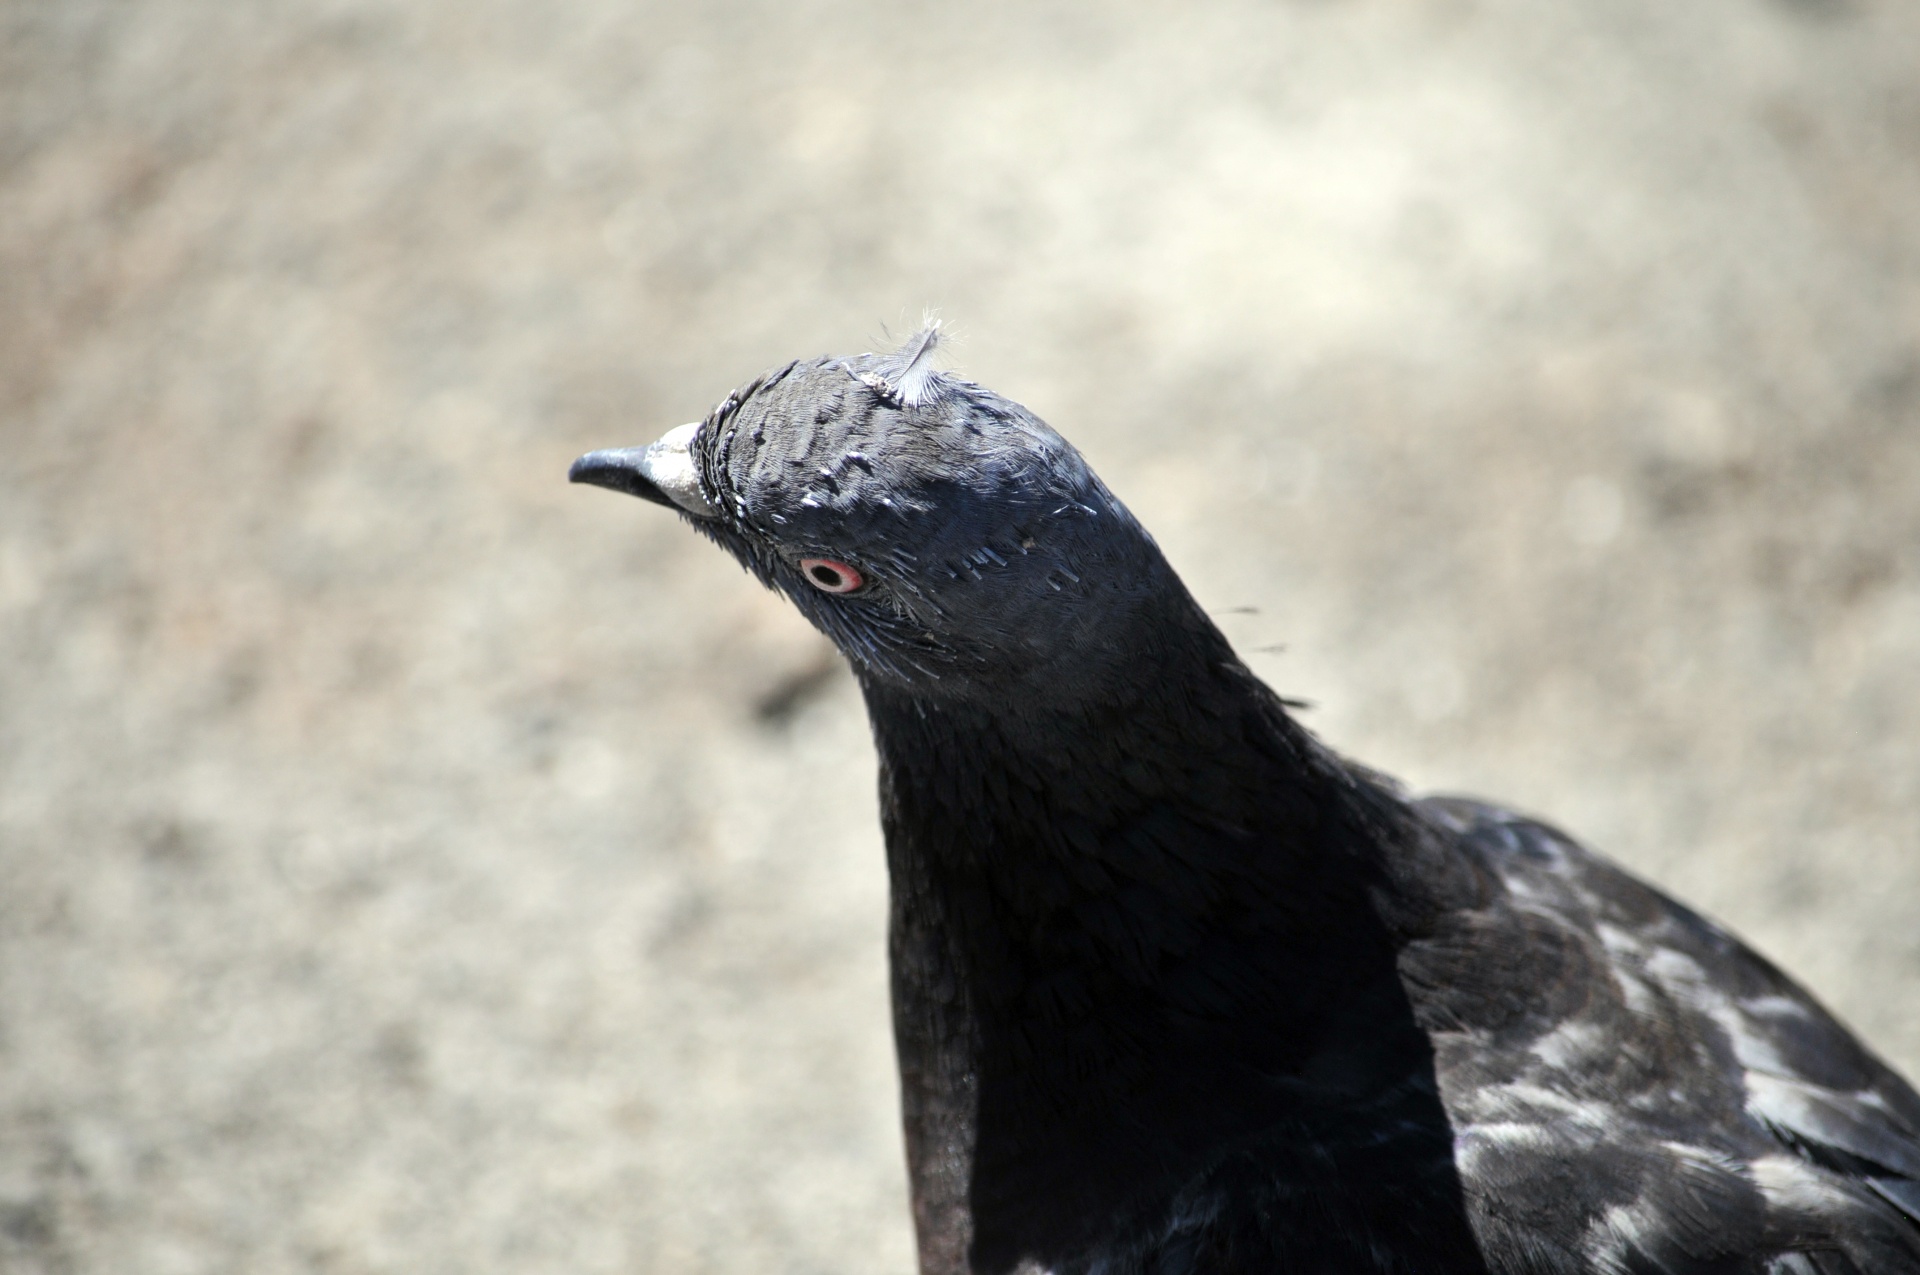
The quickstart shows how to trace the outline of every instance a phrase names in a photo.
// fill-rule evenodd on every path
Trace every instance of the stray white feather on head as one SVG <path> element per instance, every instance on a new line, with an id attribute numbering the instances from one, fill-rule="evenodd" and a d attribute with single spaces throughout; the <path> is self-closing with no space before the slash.
<path id="1" fill-rule="evenodd" d="M 939 374 L 933 365 L 932 356 L 942 342 L 942 322 L 929 314 L 917 332 L 886 358 L 887 362 L 900 364 L 898 369 L 885 375 L 875 372 L 860 373 L 856 378 L 895 407 L 916 407 L 938 396 Z"/>

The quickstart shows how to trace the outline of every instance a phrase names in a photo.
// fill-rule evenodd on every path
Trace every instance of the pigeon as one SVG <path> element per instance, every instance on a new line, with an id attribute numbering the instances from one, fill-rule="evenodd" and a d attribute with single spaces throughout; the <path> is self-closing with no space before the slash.
<path id="1" fill-rule="evenodd" d="M 1475 799 L 1420 797 L 1323 746 L 1240 660 L 1143 528 L 1063 437 L 1020 405 L 936 365 L 937 325 L 890 351 L 791 362 L 744 384 L 705 417 L 644 446 L 588 453 L 569 477 L 668 506 L 792 603 L 846 655 L 863 695 L 875 742 L 890 888 L 889 960 L 911 1199 L 922 1275 L 1454 1275 L 1913 1275 L 1920 1270 L 1920 1096 L 1804 991 L 1736 938 L 1545 823 Z"/>

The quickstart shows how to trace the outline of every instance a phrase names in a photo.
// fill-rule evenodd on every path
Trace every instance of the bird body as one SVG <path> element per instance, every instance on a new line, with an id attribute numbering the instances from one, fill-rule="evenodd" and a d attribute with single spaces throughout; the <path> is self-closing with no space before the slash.
<path id="1" fill-rule="evenodd" d="M 1239 1272 L 1758 1275 L 1920 1274 L 1920 1098 L 1801 990 L 1725 933 L 1547 826 L 1471 800 L 1419 799 L 1323 747 L 1237 658 L 1145 532 L 1063 439 L 1016 404 L 930 367 L 930 330 L 895 353 L 793 363 L 747 384 L 701 422 L 653 446 L 584 456 L 572 476 L 674 506 L 834 639 L 854 665 L 874 728 L 891 885 L 890 962 L 910 1177 L 923 1274 L 1222 1275 Z"/>

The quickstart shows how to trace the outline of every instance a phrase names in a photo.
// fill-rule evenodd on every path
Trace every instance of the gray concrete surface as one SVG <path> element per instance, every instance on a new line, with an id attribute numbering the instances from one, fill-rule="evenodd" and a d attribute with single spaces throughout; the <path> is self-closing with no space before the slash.
<path id="1" fill-rule="evenodd" d="M 738 380 L 789 356 L 862 348 L 936 304 L 962 336 L 955 364 L 1036 408 L 1082 445 L 1256 662 L 1335 744 L 1428 788 L 1469 789 L 1545 813 L 1750 935 L 1912 1073 L 1920 1059 L 1920 8 L 1895 0 L 1202 0 L 1201 4 L 650 4 L 627 0 L 0 0 L 0 1269 L 9 1272 L 903 1272 L 910 1262 L 880 953 L 884 894 L 868 746 L 853 687 L 801 623 L 657 509 L 563 484 L 570 458 L 696 417 Z"/>

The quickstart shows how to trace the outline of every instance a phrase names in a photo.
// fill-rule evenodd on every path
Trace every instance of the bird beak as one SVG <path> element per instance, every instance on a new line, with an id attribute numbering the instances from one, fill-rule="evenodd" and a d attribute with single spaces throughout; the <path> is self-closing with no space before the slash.
<path id="1" fill-rule="evenodd" d="M 643 447 L 594 451 L 576 460 L 569 470 L 569 481 L 601 486 L 684 511 L 702 518 L 712 518 L 716 512 L 701 493 L 698 471 L 689 447 L 700 424 L 696 422 L 675 428 L 650 445 Z"/>

